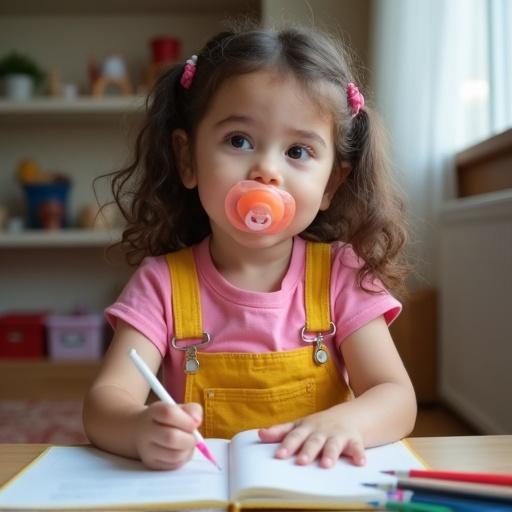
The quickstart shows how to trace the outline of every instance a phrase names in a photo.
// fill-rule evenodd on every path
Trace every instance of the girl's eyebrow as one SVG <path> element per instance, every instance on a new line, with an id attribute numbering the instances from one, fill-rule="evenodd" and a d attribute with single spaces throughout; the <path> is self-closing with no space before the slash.
<path id="1" fill-rule="evenodd" d="M 320 135 L 313 131 L 289 128 L 288 132 L 292 135 L 300 138 L 313 140 L 318 143 L 327 148 L 327 145 L 323 138 Z M 215 127 L 219 127 L 225 124 L 232 123 L 240 123 L 252 125 L 256 124 L 255 120 L 249 116 L 241 115 L 231 115 L 219 121 L 215 125 Z"/>
<path id="2" fill-rule="evenodd" d="M 315 141 L 320 144 L 326 148 L 327 148 L 327 145 L 323 138 L 320 135 L 313 131 L 302 130 L 298 129 L 291 129 L 290 128 L 289 133 L 302 139 L 309 139 Z"/>
<path id="3" fill-rule="evenodd" d="M 238 123 L 251 124 L 255 124 L 255 121 L 251 117 L 243 115 L 230 115 L 225 118 L 219 121 L 215 124 L 215 128 L 229 123 Z"/>

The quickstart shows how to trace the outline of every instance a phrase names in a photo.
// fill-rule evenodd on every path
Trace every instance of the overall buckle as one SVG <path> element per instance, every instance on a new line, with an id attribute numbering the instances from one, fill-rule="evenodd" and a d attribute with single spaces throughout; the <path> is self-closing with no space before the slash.
<path id="1" fill-rule="evenodd" d="M 328 331 L 320 331 L 316 333 L 308 333 L 306 330 L 306 325 L 304 325 L 300 332 L 301 338 L 303 342 L 310 343 L 315 343 L 315 347 L 313 357 L 314 362 L 318 365 L 322 365 L 326 363 L 329 357 L 327 347 L 324 342 L 324 338 L 327 336 L 333 336 L 336 332 L 336 328 L 332 320 L 330 323 L 330 327 Z"/>
<path id="2" fill-rule="evenodd" d="M 211 342 L 211 337 L 209 333 L 203 331 L 200 341 L 193 343 L 183 343 L 183 339 L 177 340 L 174 336 L 170 342 L 171 346 L 174 348 L 185 352 L 185 359 L 184 370 L 186 374 L 194 374 L 199 370 L 200 364 L 197 355 L 197 349 L 207 345 Z"/>

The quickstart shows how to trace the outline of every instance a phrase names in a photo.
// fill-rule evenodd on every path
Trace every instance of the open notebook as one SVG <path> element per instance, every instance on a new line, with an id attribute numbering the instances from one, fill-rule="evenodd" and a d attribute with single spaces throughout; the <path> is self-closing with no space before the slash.
<path id="1" fill-rule="evenodd" d="M 280 460 L 273 457 L 277 445 L 259 443 L 256 430 L 239 433 L 231 441 L 211 439 L 206 441 L 222 467 L 221 472 L 198 454 L 181 469 L 173 471 L 148 471 L 140 462 L 112 455 L 91 447 L 51 447 L 0 490 L 0 509 L 52 509 L 105 508 L 144 509 L 223 508 L 230 504 L 236 504 L 241 508 L 293 508 L 342 509 L 351 505 L 385 500 L 385 492 L 362 484 L 393 484 L 396 477 L 380 472 L 384 470 L 402 470 L 424 467 L 404 443 L 400 442 L 367 450 L 367 464 L 363 467 L 356 467 L 343 457 L 333 469 L 321 469 L 318 465 L 298 466 L 291 460 Z"/>

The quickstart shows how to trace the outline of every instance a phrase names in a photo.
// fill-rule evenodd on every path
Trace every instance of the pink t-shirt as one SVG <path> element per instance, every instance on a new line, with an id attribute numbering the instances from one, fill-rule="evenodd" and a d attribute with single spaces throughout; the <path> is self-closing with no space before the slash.
<path id="1" fill-rule="evenodd" d="M 203 321 L 203 330 L 211 334 L 212 342 L 200 350 L 211 352 L 265 352 L 291 350 L 305 345 L 299 334 L 305 323 L 304 286 L 306 244 L 303 239 L 295 236 L 289 268 L 282 281 L 280 290 L 266 293 L 250 291 L 237 288 L 224 279 L 211 261 L 208 237 L 193 248 L 199 280 Z M 183 368 L 185 354 L 169 345 L 174 333 L 170 276 L 165 256 L 145 258 L 124 289 L 115 303 L 106 310 L 107 319 L 115 329 L 116 318 L 120 318 L 138 330 L 154 344 L 163 357 L 163 372 L 164 384 L 177 401 L 183 401 L 185 376 Z M 346 337 L 375 318 L 383 315 L 389 326 L 402 309 L 400 303 L 386 291 L 377 280 L 373 285 L 380 293 L 369 293 L 357 287 L 357 272 L 362 264 L 350 246 L 341 242 L 332 244 L 331 299 L 331 309 L 332 319 L 336 326 L 336 336 L 326 338 L 326 342 L 340 370 L 344 374 L 343 363 L 337 348 Z"/>

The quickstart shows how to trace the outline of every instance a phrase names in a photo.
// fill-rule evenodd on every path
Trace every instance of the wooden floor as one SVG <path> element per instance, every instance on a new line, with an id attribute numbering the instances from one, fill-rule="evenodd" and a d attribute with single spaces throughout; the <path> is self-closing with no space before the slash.
<path id="1" fill-rule="evenodd" d="M 460 435 L 478 435 L 479 433 L 454 413 L 440 405 L 432 405 L 430 406 L 420 406 L 418 410 L 418 415 L 415 428 L 410 436 L 417 437 L 457 436 Z"/>

